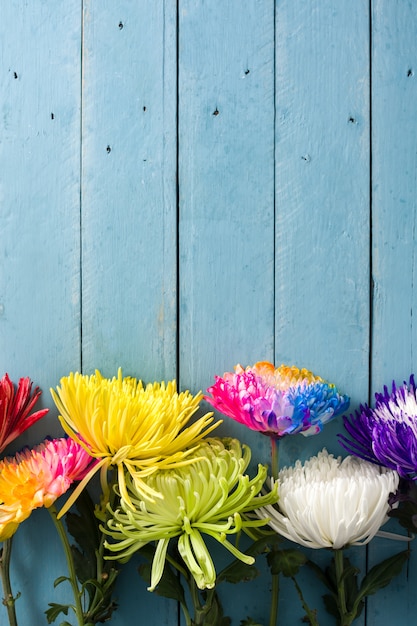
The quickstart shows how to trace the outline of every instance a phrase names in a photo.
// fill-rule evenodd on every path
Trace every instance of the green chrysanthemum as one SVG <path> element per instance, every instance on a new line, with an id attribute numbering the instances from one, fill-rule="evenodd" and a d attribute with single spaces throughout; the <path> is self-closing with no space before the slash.
<path id="1" fill-rule="evenodd" d="M 251 450 L 235 439 L 210 438 L 201 443 L 193 453 L 195 463 L 170 470 L 160 470 L 146 479 L 152 490 L 163 494 L 163 499 L 151 499 L 143 490 L 139 494 L 131 477 L 127 476 L 128 503 L 122 496 L 120 509 L 113 512 L 106 531 L 115 541 L 107 544 L 107 548 L 117 554 L 113 558 L 126 560 L 135 552 L 149 542 L 156 541 L 157 545 L 152 567 L 150 591 L 154 590 L 161 578 L 170 539 L 178 538 L 178 551 L 200 589 L 214 588 L 216 573 L 213 561 L 203 538 L 204 534 L 212 537 L 222 544 L 237 558 L 250 565 L 255 561 L 227 540 L 227 536 L 249 528 L 263 525 L 268 521 L 248 518 L 248 514 L 267 504 L 276 502 L 278 498 L 276 489 L 266 495 L 260 495 L 267 473 L 266 466 L 259 465 L 256 476 L 252 479 L 245 473 L 251 457 Z"/>

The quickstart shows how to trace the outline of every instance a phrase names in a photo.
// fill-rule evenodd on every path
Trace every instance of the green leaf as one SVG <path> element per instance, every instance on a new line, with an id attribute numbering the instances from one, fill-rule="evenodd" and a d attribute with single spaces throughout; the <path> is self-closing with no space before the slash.
<path id="1" fill-rule="evenodd" d="M 69 622 L 65 621 L 63 622 L 61 622 L 59 626 L 72 626 Z M 91 626 L 87 624 L 86 624 L 85 626 Z"/>
<path id="2" fill-rule="evenodd" d="M 404 551 L 386 559 L 372 568 L 364 578 L 360 587 L 359 593 L 362 598 L 374 594 L 377 590 L 386 586 L 390 583 L 393 578 L 399 574 L 408 558 L 408 551 Z"/>
<path id="3" fill-rule="evenodd" d="M 83 490 L 73 506 L 80 513 L 77 514 L 71 511 L 66 514 L 65 519 L 68 531 L 75 541 L 77 545 L 72 545 L 71 550 L 75 569 L 78 580 L 82 583 L 89 579 L 96 578 L 97 559 L 96 555 L 100 544 L 101 534 L 99 527 L 99 522 L 95 515 L 95 506 L 87 490 Z"/>
<path id="4" fill-rule="evenodd" d="M 223 569 L 217 577 L 216 584 L 225 581 L 234 584 L 241 582 L 247 582 L 253 580 L 259 576 L 259 570 L 253 565 L 249 565 L 244 563 L 238 559 L 236 559 Z M 244 550 L 245 554 L 255 557 L 261 554 L 267 553 L 267 556 L 278 544 L 282 543 L 282 538 L 277 535 L 277 533 L 272 533 L 264 530 L 258 537 L 248 548 Z"/>
<path id="5" fill-rule="evenodd" d="M 258 622 L 253 620 L 252 618 L 248 617 L 247 619 L 243 620 L 240 622 L 240 626 L 264 626 L 258 623 L 260 622 Z"/>
<path id="6" fill-rule="evenodd" d="M 146 559 L 150 562 L 152 562 L 155 554 L 156 549 L 154 544 L 148 543 L 139 549 L 138 554 Z"/>
<path id="7" fill-rule="evenodd" d="M 337 618 L 339 618 L 339 611 L 338 607 L 337 596 L 336 596 L 332 594 L 326 594 L 324 595 L 323 596 L 323 601 L 327 612 Z"/>
<path id="8" fill-rule="evenodd" d="M 316 563 L 310 560 L 306 560 L 306 564 L 315 574 L 320 581 L 333 593 L 336 589 L 334 583 L 334 581 L 329 578 L 327 574 L 327 570 L 323 571 Z"/>
<path id="9" fill-rule="evenodd" d="M 74 608 L 70 605 L 65 605 L 54 603 L 49 603 L 48 606 L 52 607 L 45 611 L 47 618 L 48 625 L 55 621 L 58 616 L 62 613 L 68 615 L 69 608 Z"/>
<path id="10" fill-rule="evenodd" d="M 343 557 L 343 572 L 341 577 L 341 581 L 344 585 L 346 602 L 346 605 L 348 612 L 354 612 L 356 618 L 362 610 L 363 606 L 360 602 L 360 596 L 358 593 L 358 575 L 360 571 L 357 567 L 353 566 L 348 557 Z M 335 559 L 334 556 L 326 572 L 328 577 L 332 582 L 334 588 L 333 595 L 337 598 L 337 591 L 338 583 L 336 573 Z"/>
<path id="11" fill-rule="evenodd" d="M 100 540 L 100 533 L 99 526 L 100 524 L 95 515 L 95 505 L 87 490 L 84 489 L 75 502 L 74 507 L 78 511 L 79 515 L 71 511 L 66 514 L 65 519 L 67 527 L 69 532 L 83 552 L 94 555 Z"/>
<path id="12" fill-rule="evenodd" d="M 217 594 L 213 589 L 207 592 L 208 593 L 203 592 L 203 597 L 207 599 L 207 603 L 199 614 L 202 619 L 197 619 L 196 623 L 202 626 L 230 626 L 231 622 L 230 618 L 224 615 L 222 606 Z"/>
<path id="13" fill-rule="evenodd" d="M 400 502 L 399 507 L 391 510 L 388 514 L 390 518 L 395 518 L 399 520 L 400 525 L 412 533 L 415 533 L 417 528 L 417 503 L 413 501 Z"/>
<path id="14" fill-rule="evenodd" d="M 65 576 L 61 576 L 57 578 L 56 577 L 53 584 L 55 589 L 60 583 L 67 581 L 70 581 L 69 577 Z"/>
<path id="15" fill-rule="evenodd" d="M 95 577 L 96 573 L 97 562 L 95 556 L 88 553 L 83 552 L 79 550 L 77 546 L 73 545 L 71 547 L 71 552 L 74 564 L 76 575 L 78 580 L 82 583 L 86 580 Z"/>
<path id="16" fill-rule="evenodd" d="M 323 600 L 328 613 L 338 618 L 340 614 L 339 610 L 335 564 L 334 557 L 328 567 L 323 571 L 318 565 L 311 561 L 307 561 L 307 565 L 314 571 L 316 575 L 331 593 L 323 595 Z M 344 581 L 347 611 L 355 611 L 355 620 L 360 614 L 364 605 L 358 594 L 358 581 L 357 579 L 359 571 L 357 567 L 352 566 L 348 558 L 343 558 L 343 570 L 342 581 Z"/>
<path id="17" fill-rule="evenodd" d="M 82 584 L 82 593 L 87 587 L 87 589 L 91 587 L 95 590 L 100 599 L 100 603 L 103 601 L 104 597 L 103 585 L 96 579 L 89 579 Z"/>
<path id="18" fill-rule="evenodd" d="M 284 540 L 275 532 L 272 533 L 264 531 L 261 537 L 254 541 L 249 548 L 245 550 L 245 554 L 256 556 L 263 553 L 268 553 L 272 550 L 277 548 Z"/>
<path id="19" fill-rule="evenodd" d="M 354 620 L 356 620 L 361 614 L 365 606 L 365 602 L 361 599 L 357 605 L 356 610 L 354 616 Z"/>
<path id="20" fill-rule="evenodd" d="M 77 578 L 82 586 L 81 590 L 85 607 L 85 617 L 93 624 L 109 619 L 117 606 L 112 600 L 112 594 L 116 578 L 119 570 L 113 561 L 103 560 L 102 549 L 102 532 L 100 528 L 100 522 L 95 513 L 95 505 L 87 490 L 83 490 L 74 504 L 74 508 L 66 514 L 65 519 L 68 531 L 77 544 L 70 547 Z"/>
<path id="21" fill-rule="evenodd" d="M 307 558 L 301 551 L 294 549 L 287 549 L 283 550 L 274 550 L 267 555 L 267 561 L 273 575 L 282 573 L 285 577 L 294 577 L 298 572 L 301 566 L 307 562 Z"/>
<path id="22" fill-rule="evenodd" d="M 216 581 L 216 585 L 223 581 L 235 584 L 242 582 L 247 582 L 253 580 L 259 576 L 259 570 L 253 565 L 249 565 L 237 559 L 219 573 Z"/>
<path id="23" fill-rule="evenodd" d="M 161 579 L 157 587 L 154 592 L 158 595 L 179 601 L 181 603 L 185 604 L 185 593 L 183 588 L 176 573 L 167 562 L 165 562 L 163 574 Z M 149 587 L 151 578 L 152 563 L 155 553 L 155 546 L 152 544 L 147 544 L 139 550 L 139 554 L 145 558 L 148 562 L 140 565 L 137 571 Z"/>
<path id="24" fill-rule="evenodd" d="M 356 567 L 350 564 L 349 560 L 345 558 L 344 563 L 344 568 L 343 573 L 340 580 L 345 582 L 345 584 L 349 582 L 350 581 L 356 581 L 357 577 L 360 572 L 360 570 Z M 355 587 L 357 588 L 356 584 Z"/>
<path id="25" fill-rule="evenodd" d="M 154 592 L 158 595 L 178 601 L 183 604 L 185 604 L 185 595 L 184 590 L 178 578 L 169 565 L 165 563 L 163 574 Z M 151 576 L 151 563 L 140 564 L 138 569 L 139 573 L 148 585 L 150 584 Z"/>

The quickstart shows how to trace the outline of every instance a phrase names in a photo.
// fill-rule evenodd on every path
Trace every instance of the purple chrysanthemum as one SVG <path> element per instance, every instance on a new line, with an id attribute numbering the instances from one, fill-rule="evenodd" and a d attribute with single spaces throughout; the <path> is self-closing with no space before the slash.
<path id="1" fill-rule="evenodd" d="M 351 438 L 339 434 L 339 442 L 349 453 L 397 471 L 401 477 L 410 480 L 417 480 L 417 392 L 414 375 L 410 375 L 409 383 L 405 382 L 398 388 L 393 380 L 391 394 L 385 385 L 383 393 L 375 393 L 375 408 L 371 408 L 366 404 L 360 406 L 359 410 L 349 416 L 344 416 L 344 425 Z"/>

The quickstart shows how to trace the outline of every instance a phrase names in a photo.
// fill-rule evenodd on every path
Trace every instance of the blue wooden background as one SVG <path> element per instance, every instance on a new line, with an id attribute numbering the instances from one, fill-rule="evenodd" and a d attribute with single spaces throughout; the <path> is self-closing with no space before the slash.
<path id="1" fill-rule="evenodd" d="M 91 373 L 95 368 L 112 377 L 120 365 L 125 373 L 148 381 L 177 377 L 181 388 L 195 392 L 210 385 L 215 374 L 264 359 L 307 367 L 334 382 L 351 397 L 353 408 L 394 379 L 401 381 L 414 370 L 417 345 L 415 314 L 417 159 L 417 4 L 411 0 L 72 0 L 63 2 L 2 0 L 0 29 L 0 373 L 7 371 L 13 379 L 28 375 L 44 389 L 43 403 L 52 408 L 50 415 L 16 443 L 16 447 L 61 433 L 48 390 L 73 369 Z M 53 590 L 53 580 L 66 570 L 47 512 L 38 509 L 16 534 L 13 585 L 24 594 L 17 604 L 19 626 L 36 626 L 46 623 L 43 613 L 49 602 L 67 598 L 64 584 Z M 178 626 L 176 606 L 147 592 L 134 559 L 120 578 L 117 594 L 120 605 L 111 625 Z M 408 625 L 416 621 L 417 554 L 413 551 L 407 570 L 389 587 L 370 598 L 359 626 Z M 267 574 L 248 586 L 220 588 L 226 609 L 237 625 L 248 615 L 267 624 L 269 580 Z M 283 442 L 281 464 L 316 453 L 324 445 L 337 453 L 340 422 L 330 424 L 322 435 L 308 439 L 299 436 Z M 221 429 L 251 444 L 255 461 L 269 462 L 269 441 L 229 421 Z M 303 613 L 291 585 L 284 582 L 280 600 L 280 626 L 299 625 Z M 367 549 L 352 550 L 352 558 L 364 569 L 401 547 L 378 539 Z M 323 611 L 320 588 L 306 573 L 299 577 L 310 603 L 319 609 L 321 626 L 333 624 Z"/>

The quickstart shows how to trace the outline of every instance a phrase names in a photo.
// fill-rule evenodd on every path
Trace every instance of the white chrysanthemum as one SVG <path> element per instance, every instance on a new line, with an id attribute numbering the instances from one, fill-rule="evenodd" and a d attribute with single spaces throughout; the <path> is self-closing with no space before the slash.
<path id="1" fill-rule="evenodd" d="M 294 467 L 282 469 L 279 473 L 279 505 L 268 505 L 257 511 L 259 518 L 271 518 L 269 524 L 276 532 L 290 540 L 309 548 L 328 548 L 339 549 L 349 545 L 358 545 L 365 544 L 373 538 L 387 518 L 387 514 L 390 509 L 388 502 L 389 494 L 396 491 L 399 480 L 397 472 L 373 464 L 353 456 L 336 458 L 324 449 L 316 456 L 312 456 L 303 466 L 298 460 Z M 271 487 L 275 482 L 271 478 Z"/>

